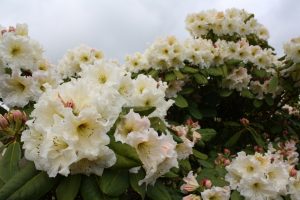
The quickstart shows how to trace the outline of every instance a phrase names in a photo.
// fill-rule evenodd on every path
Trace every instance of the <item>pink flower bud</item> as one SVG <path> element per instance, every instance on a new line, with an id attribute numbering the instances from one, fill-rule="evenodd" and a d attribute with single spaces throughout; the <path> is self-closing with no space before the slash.
<path id="1" fill-rule="evenodd" d="M 197 195 L 193 194 L 190 194 L 190 195 L 183 197 L 182 200 L 201 200 L 201 197 Z"/>
<path id="2" fill-rule="evenodd" d="M 224 166 L 226 166 L 230 165 L 231 161 L 229 159 L 225 159 L 223 162 Z"/>
<path id="3" fill-rule="evenodd" d="M 224 154 L 230 154 L 231 153 L 229 149 L 225 148 L 224 149 Z"/>
<path id="4" fill-rule="evenodd" d="M 241 118 L 243 119 L 240 119 L 240 123 L 244 126 L 248 126 L 249 124 L 249 120 L 245 118 Z"/>
<path id="5" fill-rule="evenodd" d="M 207 179 L 203 179 L 201 182 L 202 186 L 203 186 L 208 189 L 212 187 L 212 183 L 211 180 Z"/>
<path id="6" fill-rule="evenodd" d="M 0 127 L 2 130 L 7 128 L 9 124 L 7 120 L 4 116 L 0 115 Z"/>
<path id="7" fill-rule="evenodd" d="M 15 121 L 19 120 L 23 122 L 24 120 L 25 122 L 26 116 L 23 112 L 22 112 L 19 110 L 13 110 L 9 112 L 12 114 L 13 118 L 14 122 Z"/>
<path id="8" fill-rule="evenodd" d="M 297 170 L 293 167 L 290 171 L 290 173 L 289 173 L 291 177 L 293 177 L 297 176 Z"/>

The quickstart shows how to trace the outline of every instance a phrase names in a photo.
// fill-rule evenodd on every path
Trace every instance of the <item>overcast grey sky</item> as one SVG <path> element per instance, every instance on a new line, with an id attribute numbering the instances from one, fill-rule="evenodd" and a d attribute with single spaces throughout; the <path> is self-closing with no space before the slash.
<path id="1" fill-rule="evenodd" d="M 3 26 L 15 25 L 17 23 L 27 23 L 29 27 L 30 36 L 38 41 L 43 45 L 46 55 L 51 61 L 55 63 L 63 56 L 67 49 L 75 47 L 81 44 L 86 44 L 92 47 L 103 50 L 106 58 L 116 58 L 122 60 L 126 54 L 131 54 L 137 51 L 144 51 L 145 48 L 159 36 L 174 35 L 181 39 L 189 37 L 185 27 L 184 21 L 187 14 L 190 13 L 214 8 L 220 10 L 233 7 L 240 8 L 245 8 L 247 11 L 255 13 L 257 19 L 269 29 L 271 37 L 270 42 L 277 50 L 277 52 L 282 53 L 282 44 L 290 38 L 300 36 L 300 0 L 0 0 L 0 24 Z"/>

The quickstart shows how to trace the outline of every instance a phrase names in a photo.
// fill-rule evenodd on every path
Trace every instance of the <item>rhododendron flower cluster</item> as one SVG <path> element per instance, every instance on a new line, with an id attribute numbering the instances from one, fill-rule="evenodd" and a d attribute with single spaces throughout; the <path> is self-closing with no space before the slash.
<path id="1" fill-rule="evenodd" d="M 28 122 L 29 129 L 23 132 L 21 140 L 24 142 L 25 156 L 28 160 L 34 161 L 37 168 L 48 172 L 50 177 L 54 177 L 58 174 L 66 175 L 80 173 L 101 175 L 104 168 L 110 167 L 116 163 L 116 157 L 114 151 L 107 146 L 110 142 L 108 133 L 114 125 L 119 117 L 123 107 L 147 106 L 156 108 L 148 117 L 160 117 L 163 121 L 167 109 L 172 105 L 173 101 L 164 99 L 166 86 L 161 82 L 157 82 L 148 76 L 140 75 L 135 79 L 131 79 L 129 75 L 114 62 L 100 61 L 86 65 L 80 74 L 81 78 L 75 79 L 60 85 L 56 88 L 48 88 L 37 102 L 31 115 L 33 119 Z M 126 142 L 135 148 L 147 173 L 144 182 L 149 183 L 154 183 L 156 179 L 177 165 L 176 143 L 170 135 L 159 135 L 150 125 L 148 118 L 142 118 L 131 110 L 119 124 L 115 136 L 116 141 Z M 162 152 L 166 154 L 157 155 Z"/>
<path id="2" fill-rule="evenodd" d="M 295 163 L 290 163 L 287 157 L 282 155 L 282 150 L 275 150 L 271 145 L 269 150 L 266 154 L 256 153 L 253 155 L 248 155 L 244 152 L 239 152 L 236 158 L 232 160 L 231 164 L 226 167 L 228 174 L 224 177 L 230 184 L 231 189 L 238 190 L 242 196 L 250 200 L 255 200 L 259 199 L 263 200 L 272 199 L 278 199 L 281 195 L 285 195 L 289 194 L 295 197 L 297 192 L 293 189 L 296 181 L 300 181 L 294 176 L 290 176 L 290 172 L 293 168 Z M 295 149 L 289 149 L 289 155 L 293 155 L 296 153 L 298 157 L 298 155 L 295 151 Z M 285 145 L 289 145 L 289 142 Z M 297 199 L 296 197 L 291 199 Z"/>
<path id="3" fill-rule="evenodd" d="M 55 71 L 54 67 L 49 64 L 47 60 L 43 56 L 43 50 L 39 43 L 35 41 L 28 36 L 27 24 L 17 24 L 16 27 L 10 27 L 7 29 L 1 27 L 0 40 L 0 79 L 1 83 L 0 90 L 0 96 L 5 104 L 10 107 L 16 106 L 19 107 L 23 107 L 29 103 L 29 101 L 36 101 L 45 89 L 45 84 L 55 86 L 58 84 L 59 80 Z"/>

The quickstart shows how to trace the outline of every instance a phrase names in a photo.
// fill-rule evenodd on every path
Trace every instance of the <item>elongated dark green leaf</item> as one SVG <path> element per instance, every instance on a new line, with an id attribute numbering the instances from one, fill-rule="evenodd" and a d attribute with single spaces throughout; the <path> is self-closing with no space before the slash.
<path id="1" fill-rule="evenodd" d="M 7 200 L 14 200 L 18 199 L 27 200 L 37 200 L 39 199 L 49 191 L 51 190 L 53 186 L 57 183 L 58 179 L 59 178 L 49 178 L 49 177 L 46 172 L 41 172 L 35 176 L 31 179 L 24 185 L 10 196 Z"/>
<path id="2" fill-rule="evenodd" d="M 190 102 L 189 103 L 190 106 L 188 108 L 189 112 L 192 116 L 193 117 L 196 119 L 202 119 L 203 117 L 196 103 Z"/>
<path id="3" fill-rule="evenodd" d="M 268 90 L 271 92 L 275 92 L 278 86 L 279 82 L 278 77 L 274 76 L 270 81 L 268 86 Z"/>
<path id="4" fill-rule="evenodd" d="M 158 117 L 153 117 L 149 118 L 149 119 L 151 123 L 151 127 L 157 131 L 162 132 L 166 132 L 167 128 L 166 124 Z"/>
<path id="5" fill-rule="evenodd" d="M 151 114 L 156 108 L 154 107 L 133 107 L 133 111 L 140 114 L 142 116 L 147 116 Z"/>
<path id="6" fill-rule="evenodd" d="M 193 149 L 193 155 L 198 158 L 202 160 L 205 160 L 209 157 L 205 154 L 200 152 L 195 149 Z"/>
<path id="7" fill-rule="evenodd" d="M 194 74 L 194 78 L 197 83 L 203 85 L 207 84 L 208 83 L 208 79 L 204 76 L 202 74 L 196 73 L 198 74 Z"/>
<path id="8" fill-rule="evenodd" d="M 221 90 L 219 94 L 220 94 L 221 97 L 226 97 L 230 96 L 233 92 L 232 90 L 228 90 L 224 89 L 225 90 Z"/>
<path id="9" fill-rule="evenodd" d="M 198 72 L 199 70 L 198 69 L 186 66 L 182 68 L 181 67 L 181 71 L 185 73 L 193 74 Z"/>
<path id="10" fill-rule="evenodd" d="M 265 102 L 270 106 L 272 106 L 274 103 L 274 98 L 273 100 L 272 96 L 266 96 L 265 98 Z"/>
<path id="11" fill-rule="evenodd" d="M 251 134 L 254 139 L 259 146 L 264 147 L 265 143 L 263 139 L 255 130 L 256 129 L 254 129 L 250 127 L 247 128 L 247 129 Z"/>
<path id="12" fill-rule="evenodd" d="M 217 133 L 214 129 L 207 128 L 205 129 L 199 129 L 196 131 L 200 133 L 202 137 L 201 138 L 204 142 L 208 142 L 209 141 L 215 137 Z"/>
<path id="13" fill-rule="evenodd" d="M 174 70 L 174 74 L 176 75 L 177 79 L 180 79 L 178 80 L 183 79 L 185 78 L 184 74 L 183 74 L 179 71 L 178 70 Z"/>
<path id="14" fill-rule="evenodd" d="M 109 147 L 117 154 L 124 157 L 129 159 L 130 160 L 137 162 L 135 163 L 140 163 L 140 161 L 135 149 L 129 145 L 114 141 L 115 140 L 111 140 Z"/>
<path id="15" fill-rule="evenodd" d="M 223 75 L 223 71 L 221 67 L 211 67 L 205 70 L 207 71 L 209 75 L 216 76 L 222 76 Z"/>
<path id="16" fill-rule="evenodd" d="M 179 163 L 180 168 L 187 172 L 189 172 L 191 169 L 191 165 L 188 159 L 183 159 L 185 160 L 180 160 Z"/>
<path id="17" fill-rule="evenodd" d="M 122 155 L 116 154 L 116 159 L 117 159 L 115 164 L 110 168 L 115 169 L 128 169 L 142 165 L 138 162 Z"/>
<path id="18" fill-rule="evenodd" d="M 126 190 L 129 186 L 129 177 L 128 170 L 115 170 L 105 169 L 100 181 L 100 188 L 103 193 L 110 196 L 119 196 L 126 191 Z"/>
<path id="19" fill-rule="evenodd" d="M 145 177 L 145 173 L 144 170 L 139 170 L 139 172 L 137 173 L 130 173 L 129 178 L 131 187 L 132 187 L 134 191 L 138 193 L 141 197 L 143 200 L 145 197 L 146 192 L 146 188 L 145 184 L 140 185 L 137 183 Z"/>
<path id="20" fill-rule="evenodd" d="M 243 89 L 241 93 L 241 96 L 252 99 L 253 97 L 254 99 L 254 96 L 251 92 L 251 91 L 247 89 Z"/>
<path id="21" fill-rule="evenodd" d="M 241 136 L 242 133 L 244 129 L 241 131 L 236 132 L 231 138 L 230 136 L 230 138 L 225 144 L 224 146 L 229 147 L 230 147 L 236 144 Z"/>
<path id="22" fill-rule="evenodd" d="M 153 186 L 148 186 L 146 195 L 152 200 L 172 200 L 172 198 L 167 189 L 165 185 L 158 181 L 157 181 L 155 185 Z"/>
<path id="23" fill-rule="evenodd" d="M 263 103 L 263 101 L 256 99 L 253 101 L 253 105 L 257 108 L 261 107 Z"/>
<path id="24" fill-rule="evenodd" d="M 82 176 L 81 184 L 80 189 L 80 193 L 83 199 L 86 200 L 110 200 L 110 198 L 105 198 L 102 194 L 99 187 L 97 180 L 95 176 Z"/>
<path id="25" fill-rule="evenodd" d="M 170 72 L 166 74 L 165 77 L 164 81 L 168 82 L 173 81 L 177 79 L 176 75 L 172 72 Z"/>
<path id="26" fill-rule="evenodd" d="M 81 179 L 81 175 L 72 175 L 67 177 L 66 177 L 61 180 L 56 190 L 56 195 L 58 200 L 74 200 L 77 195 L 79 191 Z"/>
<path id="27" fill-rule="evenodd" d="M 231 194 L 230 200 L 244 200 L 244 196 L 243 198 L 238 191 L 233 191 Z"/>
<path id="28" fill-rule="evenodd" d="M 18 142 L 14 142 L 9 145 L 3 157 L 0 161 L 0 177 L 5 183 L 19 171 L 19 168 L 18 163 L 21 158 L 21 152 L 20 145 Z"/>
<path id="29" fill-rule="evenodd" d="M 16 191 L 22 186 L 30 179 L 35 176 L 38 172 L 35 168 L 34 163 L 30 162 L 31 163 L 26 164 L 26 166 L 24 167 L 3 186 L 0 190 L 0 199 L 6 199 L 12 194 Z"/>
<path id="30" fill-rule="evenodd" d="M 189 107 L 188 106 L 188 102 L 187 101 L 183 96 L 178 94 L 176 98 L 175 99 L 175 105 L 181 108 Z"/>

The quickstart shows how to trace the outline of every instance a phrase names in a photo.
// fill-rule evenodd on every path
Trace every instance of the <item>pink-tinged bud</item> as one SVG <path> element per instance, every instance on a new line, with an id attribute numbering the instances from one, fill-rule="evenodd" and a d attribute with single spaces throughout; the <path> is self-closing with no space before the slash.
<path id="1" fill-rule="evenodd" d="M 20 111 L 21 110 L 13 110 L 9 112 L 12 114 L 14 122 L 15 121 L 20 120 L 20 121 L 25 122 L 27 118 L 25 113 Z"/>
<path id="2" fill-rule="evenodd" d="M 212 187 L 212 183 L 211 180 L 207 179 L 203 179 L 201 182 L 201 185 L 208 189 Z"/>
<path id="3" fill-rule="evenodd" d="M 191 170 L 188 174 L 188 176 L 183 178 L 183 181 L 186 183 L 184 184 L 180 187 L 181 191 L 185 192 L 185 193 L 194 191 L 200 186 L 197 181 L 196 178 L 197 175 L 193 175 L 193 173 Z"/>
<path id="4" fill-rule="evenodd" d="M 15 32 L 15 27 L 10 26 L 8 30 L 10 32 Z"/>
<path id="5" fill-rule="evenodd" d="M 288 131 L 286 130 L 285 130 L 281 133 L 285 136 L 289 135 L 288 134 Z"/>
<path id="6" fill-rule="evenodd" d="M 297 176 L 297 170 L 293 167 L 290 171 L 290 173 L 289 173 L 291 177 L 293 177 Z"/>
<path id="7" fill-rule="evenodd" d="M 186 125 L 190 126 L 194 123 L 192 119 L 190 118 L 186 120 Z"/>
<path id="8" fill-rule="evenodd" d="M 228 159 L 224 159 L 223 163 L 224 165 L 225 166 L 226 166 L 230 165 L 231 161 Z"/>
<path id="9" fill-rule="evenodd" d="M 263 152 L 263 148 L 259 146 L 254 146 L 254 150 L 259 153 Z"/>
<path id="10" fill-rule="evenodd" d="M 230 154 L 231 153 L 229 149 L 225 148 L 224 149 L 224 154 Z"/>
<path id="11" fill-rule="evenodd" d="M 193 139 L 193 143 L 195 143 L 200 140 L 201 140 L 202 137 L 200 133 L 196 131 L 193 131 L 192 135 Z"/>
<path id="12" fill-rule="evenodd" d="M 1 30 L 1 35 L 4 35 L 7 31 L 8 30 Z"/>
<path id="13" fill-rule="evenodd" d="M 3 130 L 7 128 L 9 124 L 7 120 L 4 116 L 0 115 L 0 129 Z"/>
<path id="14" fill-rule="evenodd" d="M 249 124 L 249 120 L 245 118 L 241 118 L 243 119 L 240 119 L 240 123 L 244 126 L 248 126 Z"/>
<path id="15" fill-rule="evenodd" d="M 190 194 L 190 195 L 183 197 L 182 200 L 201 200 L 201 197 L 197 195 L 193 194 Z"/>

